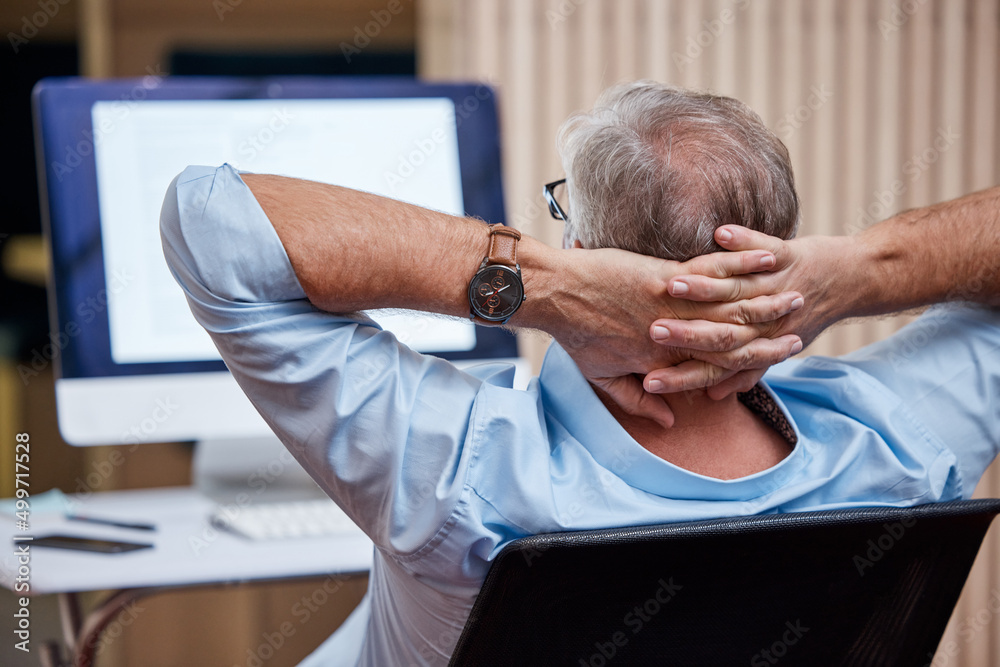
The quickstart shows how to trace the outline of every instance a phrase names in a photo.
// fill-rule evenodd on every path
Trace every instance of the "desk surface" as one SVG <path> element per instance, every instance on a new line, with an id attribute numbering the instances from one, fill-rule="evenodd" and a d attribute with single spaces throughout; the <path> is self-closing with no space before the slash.
<path id="1" fill-rule="evenodd" d="M 30 549 L 30 595 L 124 588 L 174 586 L 266 580 L 368 571 L 372 565 L 373 544 L 360 530 L 335 537 L 310 538 L 270 541 L 251 541 L 210 526 L 208 518 L 216 503 L 188 487 L 97 493 L 88 497 L 79 510 L 83 514 L 116 520 L 155 523 L 157 531 L 147 531 L 68 521 L 58 514 L 32 515 L 28 532 L 17 531 L 12 519 L 0 516 L 0 542 L 6 545 L 0 553 L 0 585 L 13 590 L 18 567 L 12 540 L 14 534 L 38 536 L 56 533 L 92 538 L 154 543 L 154 548 L 116 554 L 103 554 L 41 547 Z"/>

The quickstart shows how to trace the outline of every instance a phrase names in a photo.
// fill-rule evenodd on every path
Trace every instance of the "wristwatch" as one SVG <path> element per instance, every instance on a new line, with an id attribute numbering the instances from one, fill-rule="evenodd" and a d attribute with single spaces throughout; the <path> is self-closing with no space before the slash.
<path id="1" fill-rule="evenodd" d="M 520 234 L 517 230 L 500 224 L 489 225 L 490 242 L 488 253 L 470 283 L 468 292 L 471 310 L 470 318 L 478 324 L 492 325 L 505 324 L 518 309 L 526 298 L 516 253 Z"/>

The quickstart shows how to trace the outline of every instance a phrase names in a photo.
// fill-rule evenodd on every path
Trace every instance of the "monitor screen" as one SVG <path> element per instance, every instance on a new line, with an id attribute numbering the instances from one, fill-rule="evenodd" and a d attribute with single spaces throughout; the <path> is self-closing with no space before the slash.
<path id="1" fill-rule="evenodd" d="M 189 164 L 230 164 L 243 171 L 280 174 L 356 188 L 454 214 L 474 215 L 491 222 L 503 222 L 498 131 L 492 93 L 483 86 L 460 84 L 421 84 L 410 79 L 368 80 L 324 78 L 232 79 L 149 78 L 107 82 L 64 79 L 42 81 L 35 92 L 36 137 L 39 145 L 43 199 L 52 256 L 52 302 L 60 429 L 73 445 L 264 435 L 266 429 L 226 371 L 208 335 L 194 320 L 163 259 L 158 228 L 159 212 L 168 183 Z M 404 311 L 372 311 L 371 316 L 412 348 L 458 361 L 516 357 L 516 341 L 506 332 L 474 326 L 471 322 Z"/>
<path id="2" fill-rule="evenodd" d="M 167 184 L 189 164 L 216 165 L 228 162 L 242 171 L 288 175 L 363 190 L 458 215 L 464 213 L 454 105 L 447 97 L 383 99 L 146 101 L 137 105 L 95 149 L 99 212 L 105 273 L 130 277 L 130 288 L 107 293 L 111 358 L 117 364 L 221 359 L 208 335 L 191 317 L 185 299 L 163 262 L 158 226 L 136 222 L 157 220 Z M 373 318 L 412 347 L 423 352 L 469 351 L 476 346 L 473 322 L 439 318 L 413 313 L 397 314 L 375 313 Z M 116 102 L 98 101 L 91 107 L 94 130 L 116 121 Z M 419 161 L 419 168 L 402 168 Z"/>

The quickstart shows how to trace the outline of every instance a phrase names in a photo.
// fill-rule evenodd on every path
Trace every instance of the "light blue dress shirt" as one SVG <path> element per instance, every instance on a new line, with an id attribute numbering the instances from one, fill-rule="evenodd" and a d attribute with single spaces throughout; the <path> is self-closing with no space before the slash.
<path id="1" fill-rule="evenodd" d="M 1000 446 L 1000 311 L 966 306 L 933 309 L 893 337 L 840 359 L 813 357 L 772 367 L 763 384 L 794 428 L 799 440 L 790 455 L 772 468 L 740 479 L 720 480 L 691 473 L 653 455 L 633 440 L 606 410 L 568 355 L 557 345 L 550 346 L 540 374 L 525 391 L 512 389 L 513 368 L 494 364 L 460 372 L 448 362 L 414 352 L 362 316 L 322 313 L 306 300 L 275 231 L 236 171 L 228 166 L 187 168 L 169 187 L 160 223 L 166 258 L 198 321 L 208 330 L 238 382 L 270 426 L 318 483 L 374 541 L 376 549 L 367 598 L 345 625 L 313 656 L 314 664 L 411 665 L 446 664 L 494 556 L 511 540 L 534 533 L 692 520 L 737 515 L 880 505 L 905 506 L 969 497 Z"/>

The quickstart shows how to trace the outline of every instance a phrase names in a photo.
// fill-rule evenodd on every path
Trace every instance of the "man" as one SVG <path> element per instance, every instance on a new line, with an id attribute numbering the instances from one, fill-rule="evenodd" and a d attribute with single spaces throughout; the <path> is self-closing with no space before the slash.
<path id="1" fill-rule="evenodd" d="M 276 177 L 237 174 L 232 168 L 189 168 L 170 186 L 161 217 L 165 254 L 193 309 L 257 409 L 312 476 L 372 538 L 377 546 L 367 599 L 315 658 L 322 664 L 446 664 L 493 557 L 508 541 L 532 533 L 861 505 L 910 505 L 968 496 L 1000 445 L 1000 318 L 995 310 L 960 308 L 930 315 L 932 321 L 845 360 L 816 360 L 778 366 L 758 385 L 759 368 L 789 354 L 835 319 L 852 315 L 945 300 L 949 287 L 972 288 L 965 272 L 920 288 L 882 276 L 903 295 L 871 287 L 862 278 L 880 274 L 886 262 L 919 277 L 923 251 L 994 263 L 1000 247 L 995 191 L 926 214 L 921 226 L 961 226 L 966 212 L 987 223 L 986 251 L 956 235 L 937 247 L 905 242 L 867 248 L 839 242 L 784 242 L 757 232 L 791 236 L 799 214 L 785 149 L 754 114 L 739 102 L 643 82 L 609 90 L 591 114 L 571 119 L 561 141 L 569 185 L 568 244 L 589 249 L 552 250 L 524 236 L 515 246 L 527 298 L 509 323 L 548 330 L 555 337 L 539 376 L 525 392 L 510 388 L 512 371 L 494 365 L 462 373 L 446 362 L 413 353 L 353 310 L 405 306 L 468 317 L 469 286 L 498 232 L 483 225 L 342 188 Z M 996 303 L 1000 272 L 994 268 L 973 299 Z M 683 259 L 720 247 L 741 251 L 739 255 L 698 255 L 681 266 L 648 255 Z M 755 298 L 730 304 L 682 304 L 690 299 Z M 638 392 L 636 374 L 647 374 L 646 385 L 664 396 Z M 786 288 L 802 285 L 807 308 Z M 715 392 L 688 391 L 717 381 Z M 856 292 L 840 297 L 837 282 Z M 746 277 L 754 268 L 774 271 Z"/>

